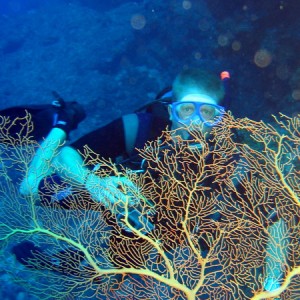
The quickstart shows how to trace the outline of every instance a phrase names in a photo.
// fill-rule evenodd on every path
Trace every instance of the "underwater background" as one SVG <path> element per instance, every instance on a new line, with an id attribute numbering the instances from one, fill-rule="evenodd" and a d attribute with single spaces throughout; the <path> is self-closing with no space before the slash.
<path id="1" fill-rule="evenodd" d="M 76 100 L 85 106 L 88 116 L 80 126 L 79 131 L 72 133 L 75 137 L 104 124 L 124 113 L 131 112 L 152 100 L 159 91 L 172 83 L 175 76 L 185 67 L 206 67 L 217 73 L 226 69 L 231 72 L 231 109 L 235 116 L 247 116 L 256 120 L 269 120 L 271 114 L 281 112 L 291 115 L 300 110 L 300 22 L 299 18 L 300 4 L 298 0 L 279 1 L 275 0 L 256 1 L 234 0 L 196 0 L 142 1 L 50 0 L 1 0 L 0 13 L 1 22 L 0 31 L 0 109 L 15 105 L 49 103 L 54 99 L 50 91 L 55 90 L 66 100 Z"/>
<path id="2" fill-rule="evenodd" d="M 229 108 L 236 117 L 248 117 L 255 120 L 271 121 L 271 114 L 283 113 L 292 116 L 300 112 L 300 0 L 279 1 L 275 0 L 258 1 L 254 0 L 152 0 L 136 1 L 114 0 L 107 1 L 97 0 L 0 0 L 0 110 L 12 106 L 52 103 L 52 91 L 57 91 L 65 100 L 75 100 L 84 105 L 88 116 L 72 134 L 70 138 L 76 138 L 127 113 L 135 110 L 154 99 L 157 93 L 167 86 L 171 85 L 173 78 L 185 67 L 202 67 L 210 69 L 217 74 L 224 70 L 231 72 L 230 89 L 231 104 Z M 4 265 L 0 266 L 0 299 L 36 299 L 29 295 L 25 289 L 12 282 L 3 268 L 6 263 L 18 265 L 12 257 L 8 257 Z"/>

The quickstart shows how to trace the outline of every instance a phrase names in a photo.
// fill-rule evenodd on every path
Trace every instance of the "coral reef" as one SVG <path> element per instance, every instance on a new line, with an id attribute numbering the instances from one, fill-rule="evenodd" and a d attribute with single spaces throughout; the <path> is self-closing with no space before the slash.
<path id="1" fill-rule="evenodd" d="M 86 149 L 85 162 L 90 165 L 101 164 L 101 168 L 95 172 L 100 176 L 127 176 L 139 189 L 134 191 L 121 186 L 129 201 L 132 196 L 139 200 L 137 207 L 122 202 L 114 204 L 109 211 L 103 208 L 100 203 L 87 202 L 88 196 L 81 186 L 72 185 L 75 206 L 63 210 L 59 206 L 46 207 L 39 205 L 35 196 L 22 197 L 18 189 L 18 182 L 26 173 L 30 162 L 38 144 L 30 138 L 30 116 L 12 121 L 6 118 L 1 118 L 0 131 L 1 158 L 0 219 L 1 260 L 6 261 L 6 274 L 18 284 L 25 287 L 30 295 L 45 299 L 168 299 L 274 299 L 280 295 L 280 299 L 295 299 L 299 297 L 300 255 L 299 235 L 300 229 L 299 174 L 300 116 L 290 118 L 284 115 L 274 117 L 273 125 L 245 118 L 237 119 L 228 114 L 220 124 L 214 128 L 210 135 L 204 135 L 190 128 L 193 141 L 184 141 L 173 132 L 166 131 L 155 141 L 150 142 L 139 151 L 147 166 L 146 171 L 141 173 L 117 166 Z M 37 248 L 23 265 L 13 259 L 11 247 L 23 241 L 33 243 Z M 137 229 L 130 220 L 128 212 L 134 208 L 139 211 L 141 228 Z M 23 124 L 24 131 L 18 136 L 9 135 L 16 121 Z M 53 187 L 58 194 L 61 189 L 58 185 Z M 155 227 L 150 229 L 148 221 Z M 117 216 L 122 211 L 122 218 Z"/>

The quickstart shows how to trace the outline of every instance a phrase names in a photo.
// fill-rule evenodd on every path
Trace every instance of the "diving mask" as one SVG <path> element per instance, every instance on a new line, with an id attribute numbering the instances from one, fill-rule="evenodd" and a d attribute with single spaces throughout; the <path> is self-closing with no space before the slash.
<path id="1" fill-rule="evenodd" d="M 194 122 L 199 122 L 199 121 L 203 122 L 207 126 L 213 126 L 217 124 L 221 121 L 225 111 L 224 107 L 217 105 L 214 100 L 206 96 L 202 96 L 197 94 L 196 95 L 190 94 L 185 97 L 180 101 L 171 103 L 172 116 L 174 117 L 174 120 L 185 125 L 189 125 Z"/>

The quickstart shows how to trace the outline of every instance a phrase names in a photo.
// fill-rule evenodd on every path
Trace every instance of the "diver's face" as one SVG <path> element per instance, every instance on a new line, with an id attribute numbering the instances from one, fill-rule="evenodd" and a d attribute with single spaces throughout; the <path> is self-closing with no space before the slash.
<path id="1" fill-rule="evenodd" d="M 217 105 L 217 101 L 211 97 L 205 94 L 188 94 L 178 101 L 173 103 L 169 106 L 169 110 L 170 118 L 172 122 L 172 129 L 179 129 L 178 133 L 182 136 L 183 139 L 189 139 L 189 134 L 186 128 L 191 125 L 195 125 L 199 128 L 204 132 L 209 132 L 214 125 L 218 123 L 221 119 L 224 112 L 224 108 Z"/>

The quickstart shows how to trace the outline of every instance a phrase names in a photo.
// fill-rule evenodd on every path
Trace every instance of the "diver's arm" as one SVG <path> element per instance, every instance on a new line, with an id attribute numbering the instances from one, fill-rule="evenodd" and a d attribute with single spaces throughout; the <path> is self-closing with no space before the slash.
<path id="1" fill-rule="evenodd" d="M 53 159 L 57 156 L 66 139 L 66 133 L 62 129 L 58 128 L 53 128 L 38 149 L 31 163 L 30 164 L 24 179 L 21 183 L 20 190 L 21 194 L 26 195 L 38 194 L 38 189 L 39 183 L 41 179 L 55 172 L 54 171 L 52 163 Z"/>
<path id="2" fill-rule="evenodd" d="M 25 177 L 21 183 L 20 190 L 21 194 L 26 195 L 37 194 L 40 181 L 51 174 L 55 173 L 64 178 L 72 181 L 75 183 L 83 184 L 90 172 L 83 164 L 83 160 L 79 153 L 74 149 L 67 146 L 63 146 L 66 139 L 66 135 L 65 131 L 59 128 L 53 128 L 38 149 L 29 167 Z"/>
<path id="3" fill-rule="evenodd" d="M 85 118 L 85 113 L 82 107 L 76 102 L 66 103 L 55 91 L 54 95 L 56 98 L 55 105 L 52 105 L 54 109 L 53 122 L 54 127 L 39 147 L 32 161 L 29 166 L 25 177 L 21 183 L 20 192 L 24 195 L 37 195 L 40 181 L 45 177 L 56 172 L 55 159 L 59 156 L 65 142 L 68 134 L 71 130 L 75 129 L 80 122 Z M 73 153 L 76 153 L 75 149 Z"/>
<path id="4" fill-rule="evenodd" d="M 129 199 L 128 195 L 129 191 L 136 190 L 135 186 L 128 178 L 121 176 L 110 176 L 102 178 L 96 175 L 86 167 L 84 165 L 83 159 L 79 153 L 71 147 L 66 146 L 62 148 L 59 154 L 53 161 L 53 165 L 55 169 L 55 173 L 74 184 L 78 184 L 84 187 L 90 194 L 93 200 L 101 203 L 110 209 L 112 205 L 118 202 L 127 202 L 132 205 L 138 199 Z"/>
<path id="5" fill-rule="evenodd" d="M 86 167 L 84 165 L 83 159 L 79 152 L 73 148 L 69 146 L 64 146 L 58 154 L 53 160 L 53 167 L 55 171 L 59 176 L 76 184 L 85 185 L 87 178 L 90 174 L 90 170 Z"/>
<path id="6" fill-rule="evenodd" d="M 50 133 L 37 151 L 30 165 L 26 176 L 21 184 L 20 190 L 23 195 L 37 195 L 40 181 L 47 176 L 54 173 L 74 184 L 79 184 L 85 187 L 95 201 L 100 202 L 107 207 L 112 207 L 110 205 L 120 201 L 132 203 L 133 199 L 129 199 L 124 193 L 120 191 L 120 186 L 122 186 L 124 190 L 135 189 L 135 187 L 131 181 L 125 177 L 116 176 L 112 176 L 104 178 L 97 176 L 86 167 L 81 156 L 74 148 L 67 146 L 63 146 L 66 139 L 66 134 L 61 128 L 53 128 Z"/>
<path id="7" fill-rule="evenodd" d="M 84 184 L 90 172 L 83 164 L 83 160 L 79 153 L 74 149 L 67 146 L 63 146 L 66 139 L 66 135 L 65 131 L 59 128 L 53 128 L 38 149 L 29 167 L 25 177 L 21 183 L 20 190 L 21 194 L 26 195 L 36 195 L 38 192 L 38 187 L 41 180 L 51 174 L 55 173 L 64 178 L 74 182 L 75 183 Z"/>

